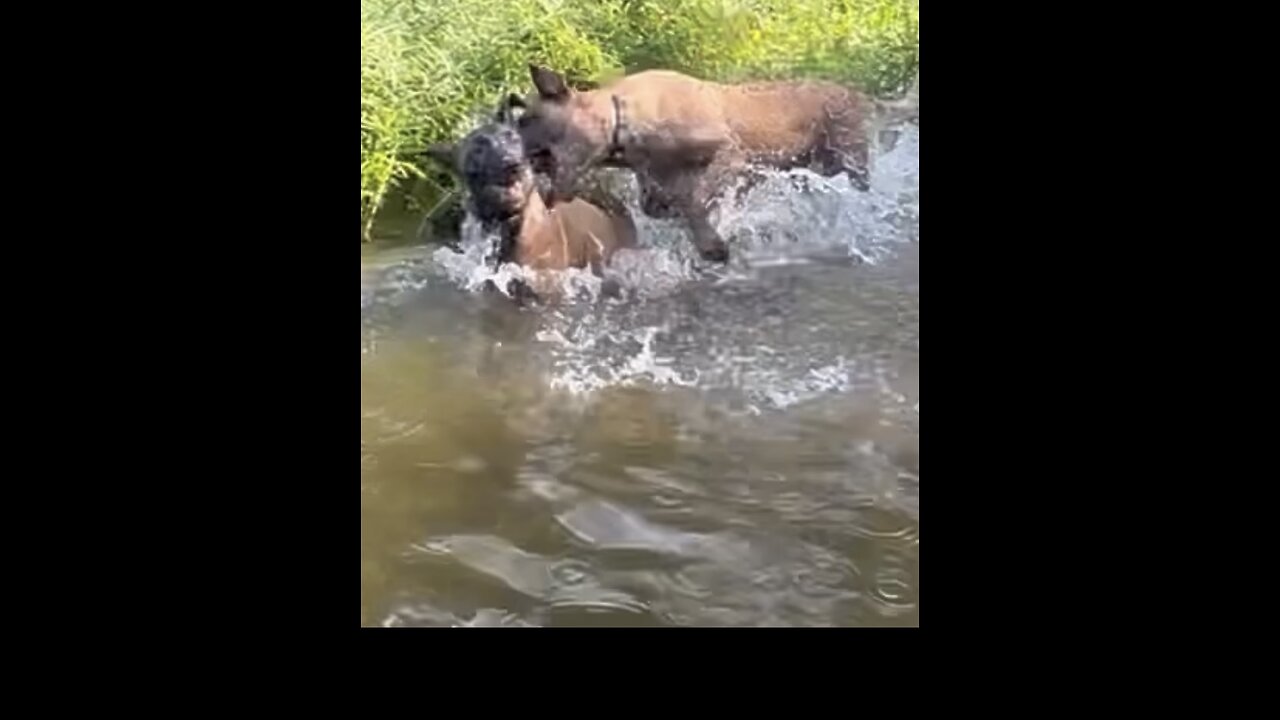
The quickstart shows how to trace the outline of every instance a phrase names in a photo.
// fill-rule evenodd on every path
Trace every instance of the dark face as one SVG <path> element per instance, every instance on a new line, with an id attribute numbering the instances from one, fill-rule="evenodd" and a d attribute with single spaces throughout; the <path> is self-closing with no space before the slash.
<path id="1" fill-rule="evenodd" d="M 590 99 L 570 89 L 561 76 L 549 70 L 535 67 L 530 69 L 538 92 L 516 123 L 534 172 L 547 179 L 555 200 L 572 200 L 578 176 L 599 159 L 607 149 L 605 141 L 607 135 L 604 125 L 592 110 Z"/>
<path id="2" fill-rule="evenodd" d="M 457 144 L 433 146 L 429 155 L 450 167 L 465 185 L 471 210 L 482 223 L 489 224 L 504 222 L 519 216 L 523 213 L 529 195 L 534 189 L 533 174 L 519 134 L 507 116 L 500 111 L 498 119 L 473 131 Z"/>
<path id="3" fill-rule="evenodd" d="M 554 181 L 557 176 L 557 170 L 560 165 L 556 150 L 562 146 L 560 142 L 564 135 L 563 125 L 548 117 L 547 109 L 536 106 L 518 120 L 518 131 L 533 171 L 538 175 Z M 559 154 L 563 155 L 562 149 Z"/>
<path id="4" fill-rule="evenodd" d="M 492 124 L 481 128 L 466 137 L 460 147 L 459 166 L 463 180 L 470 193 L 475 214 L 483 222 L 505 221 L 522 213 L 531 187 L 532 175 L 519 134 L 509 125 Z"/>

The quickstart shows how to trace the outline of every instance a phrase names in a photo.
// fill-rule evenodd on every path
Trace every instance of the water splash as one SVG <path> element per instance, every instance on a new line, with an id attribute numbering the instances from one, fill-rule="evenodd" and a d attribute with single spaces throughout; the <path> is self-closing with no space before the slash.
<path id="1" fill-rule="evenodd" d="M 608 331 L 590 332 L 587 324 L 565 324 L 539 332 L 537 339 L 554 347 L 557 352 L 550 384 L 553 389 L 566 390 L 575 395 L 583 395 L 611 386 L 627 386 L 645 383 L 693 387 L 698 383 L 698 373 L 678 370 L 672 367 L 673 357 L 655 352 L 654 341 L 665 327 L 645 327 L 624 331 Z"/>
<path id="2" fill-rule="evenodd" d="M 854 313 L 827 313 L 814 318 L 816 299 L 780 285 L 795 280 L 784 271 L 796 265 L 822 272 L 823 266 L 852 260 L 875 268 L 919 240 L 919 127 L 907 126 L 889 150 L 874 157 L 871 190 L 858 192 L 845 177 L 825 178 L 808 171 L 761 171 L 752 187 L 726 187 L 712 221 L 731 244 L 731 262 L 726 267 L 703 267 L 681 219 L 651 219 L 640 210 L 639 187 L 630 171 L 615 171 L 610 185 L 635 218 L 642 248 L 619 251 L 601 279 L 585 269 L 536 274 L 510 263 L 496 268 L 486 261 L 497 239 L 470 216 L 464 219 L 457 248 L 440 248 L 385 271 L 372 289 L 362 282 L 362 317 L 387 311 L 430 284 L 477 294 L 490 285 L 505 294 L 512 279 L 560 289 L 554 303 L 532 311 L 535 341 L 527 346 L 529 365 L 539 367 L 550 389 L 581 397 L 609 387 L 648 384 L 728 392 L 748 414 L 789 408 L 821 396 L 868 389 L 899 405 L 906 399 L 894 388 L 884 358 L 866 356 L 858 336 L 875 330 Z M 362 356 L 376 352 L 377 327 L 362 332 Z M 604 280 L 614 281 L 622 291 L 621 299 L 603 295 Z M 883 307 L 865 307 L 869 316 L 884 316 Z M 913 316 L 899 316 L 900 322 L 919 323 Z"/>
<path id="3" fill-rule="evenodd" d="M 812 255 L 841 254 L 874 263 L 892 253 L 899 242 L 918 240 L 919 198 L 919 137 L 917 129 L 905 131 L 891 151 L 876 158 L 870 191 L 859 192 L 844 175 L 828 179 L 805 169 L 782 172 L 760 172 L 754 180 L 743 178 L 725 193 L 735 201 L 722 204 L 713 220 L 722 235 L 734 238 L 733 246 L 755 265 L 793 261 Z"/>
<path id="4" fill-rule="evenodd" d="M 612 192 L 631 211 L 642 248 L 620 252 L 604 275 L 615 280 L 634 297 L 663 296 L 692 281 L 709 277 L 723 281 L 747 278 L 752 267 L 808 262 L 811 256 L 844 256 L 872 263 L 881 261 L 902 242 L 918 240 L 919 200 L 919 129 L 908 125 L 888 151 L 874 157 L 870 191 L 862 192 L 852 187 L 847 177 L 826 178 L 807 170 L 778 171 L 763 168 L 725 188 L 710 219 L 721 235 L 730 241 L 732 259 L 729 267 L 702 267 L 683 220 L 650 218 L 641 210 L 639 186 L 631 172 L 624 170 L 602 171 Z M 513 264 L 494 268 L 484 263 L 497 235 L 484 232 L 469 214 L 462 223 L 459 250 L 439 249 L 433 255 L 434 263 L 449 281 L 467 291 L 479 291 L 490 279 L 503 293 L 510 279 L 533 280 L 533 274 Z M 582 269 L 543 274 L 561 287 L 565 300 L 594 302 L 600 299 L 601 279 Z"/>

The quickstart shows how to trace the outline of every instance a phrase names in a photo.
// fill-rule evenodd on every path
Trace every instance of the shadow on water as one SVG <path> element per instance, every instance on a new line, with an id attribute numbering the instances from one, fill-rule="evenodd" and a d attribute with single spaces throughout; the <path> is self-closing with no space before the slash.
<path id="1" fill-rule="evenodd" d="M 590 299 L 528 309 L 473 290 L 490 271 L 480 265 L 484 239 L 471 237 L 460 253 L 437 248 L 400 248 L 361 255 L 361 624 L 367 626 L 822 626 L 919 625 L 919 283 L 918 131 L 878 163 L 879 189 L 867 198 L 825 180 L 783 173 L 719 217 L 741 250 L 727 271 L 695 271 L 687 243 L 670 224 L 643 220 L 642 236 L 650 247 L 612 270 L 629 290 L 620 301 L 595 301 L 591 278 L 569 277 L 564 282 Z"/>

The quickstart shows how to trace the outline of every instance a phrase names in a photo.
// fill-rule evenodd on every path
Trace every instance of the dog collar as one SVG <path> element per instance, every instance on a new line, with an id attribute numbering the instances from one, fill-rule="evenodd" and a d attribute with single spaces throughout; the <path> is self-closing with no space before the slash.
<path id="1" fill-rule="evenodd" d="M 622 161 L 623 149 L 621 142 L 622 124 L 622 99 L 617 95 L 611 95 L 613 107 L 613 126 L 611 136 L 610 144 L 607 152 L 606 159 L 612 161 Z"/>

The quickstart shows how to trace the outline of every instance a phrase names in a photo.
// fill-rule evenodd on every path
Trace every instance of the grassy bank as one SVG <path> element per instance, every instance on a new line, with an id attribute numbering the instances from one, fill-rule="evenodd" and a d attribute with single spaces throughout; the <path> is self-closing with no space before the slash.
<path id="1" fill-rule="evenodd" d="M 919 0 L 361 0 L 361 240 L 367 240 L 378 213 L 394 197 L 425 208 L 450 199 L 451 179 L 413 156 L 429 143 L 458 136 L 473 124 L 476 112 L 492 107 L 502 92 L 529 90 L 527 63 L 533 60 L 587 81 L 648 68 L 676 69 L 704 78 L 730 81 L 750 78 L 819 77 L 856 83 L 873 92 L 892 92 L 904 86 L 919 61 Z"/>

